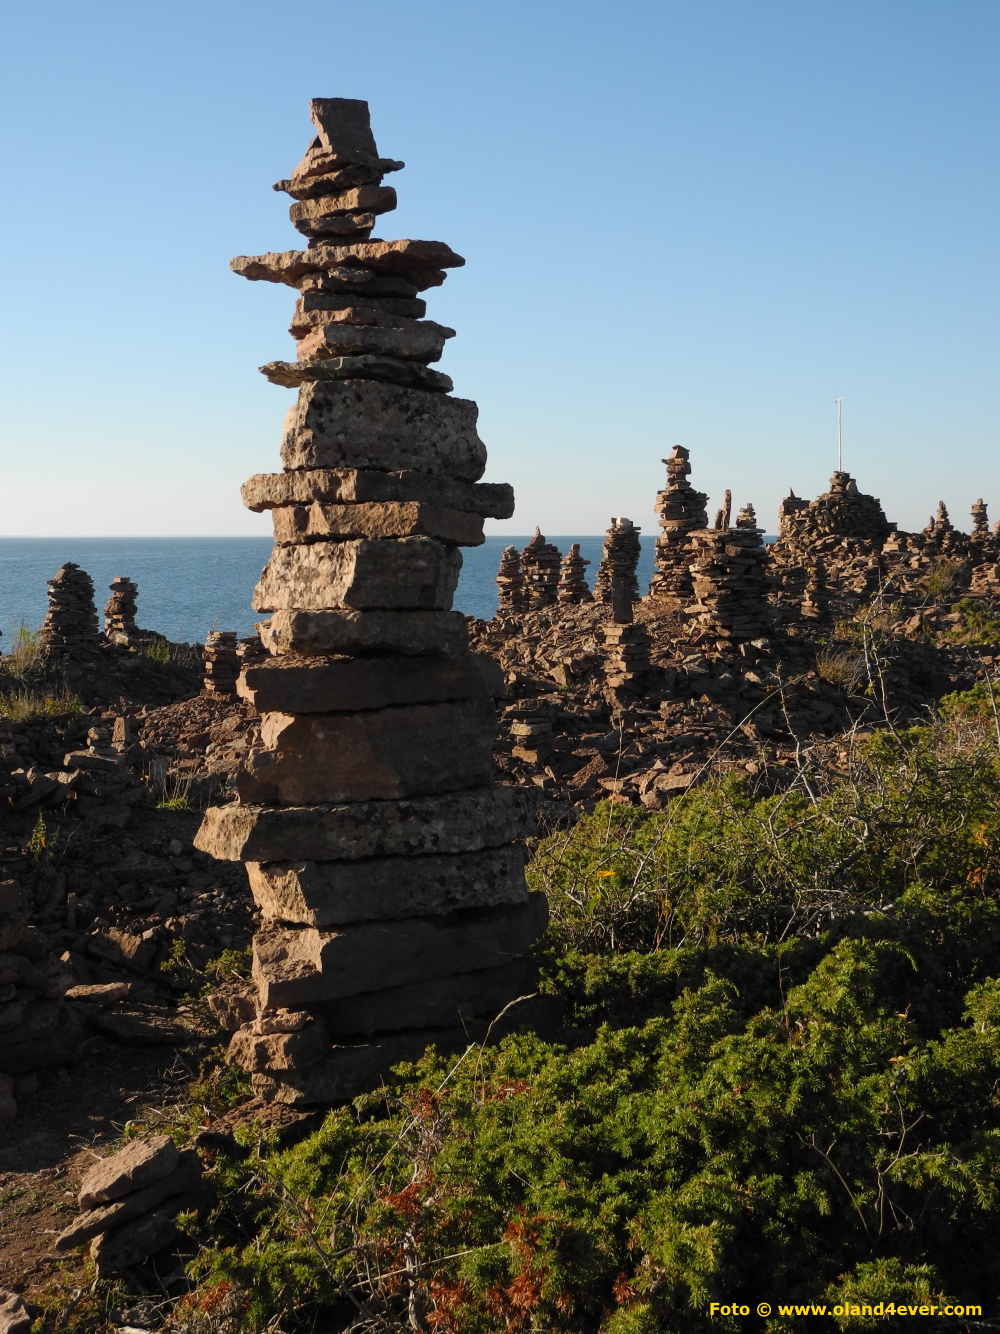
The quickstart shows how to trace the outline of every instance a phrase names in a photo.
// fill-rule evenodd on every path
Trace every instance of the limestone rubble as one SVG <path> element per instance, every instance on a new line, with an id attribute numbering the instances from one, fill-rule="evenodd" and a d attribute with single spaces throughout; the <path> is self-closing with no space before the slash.
<path id="1" fill-rule="evenodd" d="M 378 157 L 365 102 L 316 98 L 309 107 L 318 134 L 294 173 L 276 186 L 292 195 L 291 218 L 310 248 L 232 261 L 237 274 L 295 286 L 300 294 L 290 331 L 297 344 L 296 360 L 261 367 L 271 381 L 299 388 L 285 421 L 281 474 L 252 477 L 243 490 L 248 507 L 272 512 L 276 544 L 253 597 L 269 659 L 245 665 L 236 688 L 261 714 L 254 741 L 236 776 L 237 803 L 207 811 L 195 845 L 213 856 L 246 862 L 263 921 L 253 946 L 258 1015 L 234 1032 L 229 1059 L 250 1072 L 258 1094 L 283 1102 L 347 1099 L 385 1074 L 391 1064 L 432 1044 L 454 1049 L 534 984 L 527 949 L 546 926 L 545 899 L 526 890 L 520 841 L 532 828 L 531 801 L 493 780 L 494 674 L 470 653 L 464 618 L 449 609 L 462 562 L 459 547 L 483 542 L 483 517 L 509 517 L 514 503 L 509 487 L 479 483 L 486 461 L 474 402 L 452 397 L 450 378 L 429 369 L 454 331 L 424 319 L 425 302 L 417 296 L 465 261 L 440 242 L 369 240 L 375 215 L 395 208 L 396 192 L 380 182 L 404 164 Z M 560 566 L 542 540 L 522 584 L 533 601 L 555 602 Z"/>

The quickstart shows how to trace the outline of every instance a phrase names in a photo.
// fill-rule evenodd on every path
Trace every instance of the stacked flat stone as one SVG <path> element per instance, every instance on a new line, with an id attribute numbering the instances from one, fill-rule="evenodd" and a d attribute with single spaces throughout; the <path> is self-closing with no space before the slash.
<path id="1" fill-rule="evenodd" d="M 526 603 L 523 574 L 521 569 L 520 556 L 516 548 L 512 545 L 503 550 L 496 581 L 498 593 L 498 612 L 503 613 L 516 613 L 524 610 Z"/>
<path id="2" fill-rule="evenodd" d="M 973 522 L 971 537 L 977 541 L 981 541 L 990 538 L 990 532 L 987 505 L 980 496 L 972 505 L 970 511 Z"/>
<path id="3" fill-rule="evenodd" d="M 249 508 L 273 511 L 276 546 L 253 596 L 270 659 L 244 669 L 238 690 L 260 713 L 259 736 L 236 779 L 238 803 L 207 811 L 195 845 L 216 857 L 244 861 L 264 921 L 253 942 L 259 1016 L 234 1034 L 229 1059 L 250 1072 L 258 1095 L 288 1102 L 336 1102 L 378 1082 L 395 1062 L 417 1056 L 431 1042 L 444 1051 L 462 1047 L 511 1001 L 533 989 L 534 969 L 526 953 L 548 920 L 544 896 L 527 894 L 520 841 L 532 829 L 529 794 L 493 783 L 492 750 L 497 722 L 486 676 L 469 650 L 465 617 L 449 608 L 462 561 L 457 546 L 482 543 L 484 516 L 509 517 L 514 505 L 510 487 L 480 484 L 487 454 L 476 432 L 476 403 L 448 396 L 451 381 L 427 369 L 449 332 L 420 322 L 419 290 L 438 284 L 461 259 L 440 243 L 418 241 L 325 243 L 334 219 L 350 217 L 361 232 L 368 226 L 335 195 L 378 186 L 381 170 L 365 103 L 326 98 L 309 104 L 319 134 L 285 188 L 310 205 L 292 219 L 312 236 L 309 250 L 234 261 L 237 273 L 298 286 L 299 362 L 286 374 L 263 368 L 270 379 L 302 386 L 286 422 L 282 474 L 252 477 L 242 492 Z M 382 194 L 363 197 L 375 206 L 390 206 Z"/>
<path id="4" fill-rule="evenodd" d="M 562 557 L 557 547 L 547 542 L 537 526 L 533 537 L 520 554 L 520 562 L 524 584 L 524 596 L 528 607 L 536 609 L 554 605 L 557 600 Z"/>
<path id="5" fill-rule="evenodd" d="M 252 635 L 239 640 L 236 649 L 236 657 L 239 670 L 265 660 L 269 655 L 264 647 L 258 632 L 254 631 Z"/>
<path id="6" fill-rule="evenodd" d="M 39 637 L 42 657 L 84 658 L 92 656 L 98 648 L 98 618 L 94 598 L 94 587 L 91 577 L 75 563 L 67 561 L 47 584 L 49 594 L 47 614 L 41 628 Z"/>
<path id="7" fill-rule="evenodd" d="M 640 596 L 636 574 L 640 553 L 640 530 L 629 518 L 614 517 L 606 534 L 602 557 L 598 567 L 594 593 L 595 600 L 609 604 L 612 599 L 612 587 L 615 581 L 627 590 L 632 601 L 638 601 Z"/>
<path id="8" fill-rule="evenodd" d="M 660 532 L 655 545 L 654 571 L 650 586 L 650 594 L 670 608 L 684 607 L 694 595 L 690 571 L 690 538 L 692 533 L 707 527 L 707 495 L 694 490 L 688 479 L 691 470 L 688 450 L 678 444 L 664 461 L 667 468 L 667 486 L 658 493 L 654 508 L 659 515 Z"/>
<path id="9" fill-rule="evenodd" d="M 728 531 L 705 530 L 692 534 L 692 575 L 695 600 L 687 615 L 703 630 L 734 641 L 747 641 L 767 634 L 771 625 L 770 609 L 767 600 L 766 551 L 750 505 L 740 512 L 736 526 Z"/>
<path id="10" fill-rule="evenodd" d="M 605 648 L 604 669 L 607 686 L 619 703 L 618 691 L 637 693 L 643 688 L 650 666 L 651 641 L 646 626 L 634 621 L 632 585 L 626 573 L 615 574 L 611 586 L 609 599 L 612 610 L 612 622 L 605 626 L 604 635 Z"/>
<path id="11" fill-rule="evenodd" d="M 236 631 L 212 631 L 207 634 L 203 652 L 203 663 L 204 667 L 203 688 L 208 694 L 223 695 L 235 695 L 239 668 Z"/>
<path id="12" fill-rule="evenodd" d="M 817 557 L 811 571 L 803 596 L 800 609 L 803 617 L 813 620 L 821 620 L 827 616 L 829 604 L 829 591 L 826 576 L 825 564 L 822 557 Z"/>
<path id="13" fill-rule="evenodd" d="M 562 605 L 575 605 L 592 602 L 594 599 L 586 580 L 585 569 L 591 562 L 581 556 L 579 544 L 573 543 L 567 555 L 562 559 L 557 595 L 557 602 Z"/>
<path id="14" fill-rule="evenodd" d="M 818 540 L 831 536 L 870 539 L 882 543 L 897 526 L 887 520 L 878 499 L 861 493 L 850 473 L 838 471 L 831 478 L 829 491 L 808 502 L 791 494 L 779 506 L 779 548 L 798 548 L 805 552 Z"/>
<path id="15" fill-rule="evenodd" d="M 136 642 L 138 631 L 135 620 L 137 609 L 138 586 L 125 576 L 116 576 L 109 586 L 111 595 L 104 609 L 104 633 L 109 642 L 127 647 Z"/>

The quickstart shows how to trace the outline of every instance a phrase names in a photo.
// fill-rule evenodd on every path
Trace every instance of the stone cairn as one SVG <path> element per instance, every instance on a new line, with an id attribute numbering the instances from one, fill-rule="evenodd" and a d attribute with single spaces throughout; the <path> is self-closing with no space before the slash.
<path id="1" fill-rule="evenodd" d="M 973 504 L 970 511 L 973 522 L 971 538 L 980 543 L 988 540 L 991 536 L 989 527 L 987 506 L 982 498 L 978 498 Z"/>
<path id="2" fill-rule="evenodd" d="M 724 639 L 746 641 L 767 635 L 772 620 L 766 596 L 767 578 L 765 566 L 767 554 L 752 506 L 748 505 L 737 516 L 736 526 L 727 531 L 708 529 L 692 534 L 692 573 L 695 601 L 687 611 L 689 618 L 703 630 Z"/>
<path id="3" fill-rule="evenodd" d="M 561 555 L 556 547 L 546 541 L 537 526 L 533 537 L 520 554 L 520 562 L 524 584 L 524 596 L 528 607 L 536 609 L 554 605 L 557 599 L 560 575 Z"/>
<path id="4" fill-rule="evenodd" d="M 203 653 L 204 674 L 203 681 L 203 689 L 210 694 L 230 696 L 236 694 L 236 683 L 239 669 L 237 651 L 237 632 L 227 631 L 209 631 L 206 637 Z"/>
<path id="5" fill-rule="evenodd" d="M 68 562 L 59 569 L 53 579 L 47 582 L 49 596 L 47 613 L 41 628 L 39 638 L 42 657 L 82 658 L 94 655 L 98 647 L 98 618 L 94 598 L 94 587 L 91 577 L 75 563 Z"/>
<path id="6" fill-rule="evenodd" d="M 634 621 L 632 582 L 626 573 L 616 574 L 610 589 L 612 620 L 605 626 L 604 635 L 605 650 L 604 669 L 606 682 L 612 702 L 623 702 L 617 693 L 635 694 L 642 692 L 650 666 L 651 641 L 646 626 Z"/>
<path id="7" fill-rule="evenodd" d="M 606 534 L 602 557 L 598 567 L 594 593 L 595 600 L 605 603 L 612 602 L 612 588 L 615 583 L 628 591 L 632 601 L 638 601 L 640 596 L 636 572 L 640 555 L 640 529 L 628 518 L 614 517 Z"/>
<path id="8" fill-rule="evenodd" d="M 116 576 L 109 586 L 111 595 L 104 609 L 104 631 L 106 639 L 110 642 L 127 648 L 135 643 L 139 634 L 135 620 L 138 589 L 136 584 L 124 576 Z"/>
<path id="9" fill-rule="evenodd" d="M 850 473 L 838 471 L 831 477 L 830 490 L 809 502 L 790 493 L 779 507 L 779 533 L 775 555 L 787 548 L 795 548 L 799 553 L 808 554 L 821 539 L 850 537 L 869 540 L 881 545 L 897 525 L 888 522 L 878 498 L 861 493 Z"/>
<path id="10" fill-rule="evenodd" d="M 812 620 L 820 620 L 826 617 L 829 605 L 829 591 L 826 576 L 825 564 L 822 557 L 817 557 L 813 566 L 803 594 L 800 610 L 803 617 Z"/>
<path id="11" fill-rule="evenodd" d="M 266 659 L 268 655 L 261 640 L 259 633 L 255 630 L 253 634 L 242 639 L 237 644 L 236 652 L 238 671 L 248 666 L 253 665 Z"/>
<path id="12" fill-rule="evenodd" d="M 503 550 L 496 581 L 498 593 L 498 611 L 502 614 L 516 613 L 524 610 L 526 603 L 524 588 L 524 579 L 521 568 L 520 556 L 516 548 L 511 545 Z"/>
<path id="13" fill-rule="evenodd" d="M 293 196 L 292 221 L 310 240 L 309 249 L 233 260 L 233 269 L 248 278 L 287 283 L 300 292 L 293 325 L 299 360 L 261 368 L 271 381 L 301 387 L 285 426 L 282 473 L 252 477 L 242 492 L 250 509 L 272 509 L 276 545 L 253 595 L 269 660 L 243 670 L 238 690 L 260 713 L 259 737 L 236 777 L 237 803 L 207 811 L 195 845 L 216 857 L 244 861 L 264 920 L 253 941 L 258 1016 L 233 1034 L 229 1059 L 251 1073 L 258 1095 L 286 1102 L 336 1102 L 353 1096 L 432 1043 L 443 1051 L 461 1049 L 511 1002 L 533 990 L 535 970 L 526 953 L 548 920 L 544 896 L 527 894 L 520 841 L 532 828 L 530 795 L 493 783 L 492 750 L 496 719 L 486 672 L 469 650 L 465 617 L 450 609 L 462 559 L 456 547 L 483 542 L 483 516 L 509 517 L 514 505 L 510 487 L 477 484 L 486 462 L 474 402 L 450 397 L 451 380 L 430 368 L 452 331 L 423 320 L 422 290 L 439 285 L 462 259 L 441 242 L 366 240 L 375 214 L 394 207 L 396 194 L 380 185 L 384 173 L 404 165 L 378 157 L 365 102 L 317 98 L 309 106 L 318 134 L 289 180 L 278 185 Z"/>
<path id="14" fill-rule="evenodd" d="M 557 595 L 557 600 L 560 605 L 575 605 L 592 602 L 594 598 L 586 581 L 585 569 L 591 562 L 581 556 L 579 544 L 573 543 L 567 555 L 562 559 Z"/>
<path id="15" fill-rule="evenodd" d="M 667 486 L 658 493 L 654 508 L 659 515 L 660 532 L 655 545 L 654 573 L 650 585 L 650 596 L 662 601 L 669 608 L 681 608 L 689 603 L 693 595 L 692 577 L 689 568 L 691 557 L 690 539 L 693 532 L 707 527 L 707 495 L 694 490 L 688 479 L 691 470 L 688 450 L 678 444 L 664 461 L 667 468 Z"/>

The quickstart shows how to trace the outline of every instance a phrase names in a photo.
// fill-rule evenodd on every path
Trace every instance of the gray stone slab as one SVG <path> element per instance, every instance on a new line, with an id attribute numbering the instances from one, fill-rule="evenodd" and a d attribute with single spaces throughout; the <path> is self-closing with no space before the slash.
<path id="1" fill-rule="evenodd" d="M 123 1149 L 101 1160 L 88 1170 L 81 1183 L 77 1202 L 83 1210 L 119 1199 L 170 1175 L 180 1164 L 180 1156 L 168 1135 L 157 1135 L 134 1140 Z"/>
<path id="2" fill-rule="evenodd" d="M 195 847 L 220 860 L 263 862 L 294 860 L 332 861 L 370 857 L 463 853 L 498 847 L 523 839 L 535 831 L 536 793 L 501 785 L 434 797 L 336 806 L 266 807 L 233 804 L 207 809 L 195 838 Z"/>
<path id="3" fill-rule="evenodd" d="M 254 898 L 266 919 L 322 927 L 365 921 L 401 919 L 417 916 L 445 914 L 466 909 L 519 904 L 527 901 L 523 848 L 517 844 L 465 854 L 396 857 L 335 862 L 247 863 L 247 871 Z"/>
<path id="4" fill-rule="evenodd" d="M 449 610 L 463 561 L 459 551 L 425 536 L 394 540 L 365 539 L 317 542 L 311 544 L 275 548 L 254 592 L 252 604 L 257 611 L 300 610 L 321 610 L 348 607 L 356 609 L 408 609 Z"/>
<path id="5" fill-rule="evenodd" d="M 315 714 L 264 713 L 259 725 L 260 749 L 253 748 L 235 775 L 236 792 L 243 803 L 299 806 L 324 802 L 358 802 L 442 793 L 488 784 L 492 777 L 492 754 L 496 731 L 496 716 L 491 699 L 479 698 L 428 704 L 398 706 L 355 713 Z"/>
<path id="6" fill-rule="evenodd" d="M 376 539 L 424 536 L 450 544 L 474 546 L 484 543 L 484 521 L 481 516 L 422 502 L 367 502 L 344 504 L 325 504 L 317 501 L 309 505 L 286 506 L 273 510 L 274 539 L 278 545 L 294 545 L 322 539 Z"/>
<path id="7" fill-rule="evenodd" d="M 247 666 L 237 681 L 238 693 L 259 712 L 310 713 L 352 712 L 401 705 L 424 704 L 461 699 L 484 698 L 490 693 L 476 655 L 467 654 L 461 657 L 386 655 L 358 657 L 325 657 L 287 654 Z"/>
<path id="8" fill-rule="evenodd" d="M 419 361 L 394 356 L 373 353 L 351 356 L 338 356 L 293 362 L 285 361 L 272 361 L 259 367 L 260 372 L 273 384 L 293 388 L 312 381 L 368 380 L 447 394 L 455 387 L 449 376 L 431 369 Z"/>
<path id="9" fill-rule="evenodd" d="M 477 433 L 478 406 L 471 400 L 371 380 L 333 381 L 304 384 L 285 420 L 281 462 L 285 469 L 358 468 L 395 472 L 404 469 L 466 482 L 477 482 L 486 468 L 486 448 Z"/>
<path id="10" fill-rule="evenodd" d="M 390 472 L 344 468 L 340 469 L 304 469 L 272 474 L 259 474 L 247 479 L 241 490 L 244 505 L 255 512 L 296 504 L 309 504 L 313 502 L 346 503 L 424 502 L 486 517 L 505 519 L 514 514 L 514 489 L 508 484 L 465 483 L 412 470 Z"/>
<path id="11" fill-rule="evenodd" d="M 345 266 L 365 268 L 377 273 L 402 276 L 420 291 L 443 282 L 444 269 L 463 266 L 465 261 L 442 242 L 402 239 L 391 241 L 368 241 L 345 245 L 320 246 L 303 251 L 272 252 L 257 256 L 237 256 L 229 262 L 234 272 L 251 280 L 262 280 L 298 286 L 303 278 Z"/>
<path id="12" fill-rule="evenodd" d="M 422 655 L 427 654 L 466 655 L 469 647 L 468 629 L 465 617 L 457 611 L 331 609 L 324 611 L 279 611 L 258 626 L 263 644 L 271 654 L 358 654 L 372 652 L 387 652 Z"/>
<path id="13" fill-rule="evenodd" d="M 405 322 L 398 320 L 395 326 L 350 323 L 338 320 L 319 324 L 298 341 L 297 356 L 299 363 L 313 362 L 330 358 L 354 358 L 371 355 L 428 363 L 438 361 L 443 353 L 446 340 L 456 335 L 454 330 L 430 320 Z"/>

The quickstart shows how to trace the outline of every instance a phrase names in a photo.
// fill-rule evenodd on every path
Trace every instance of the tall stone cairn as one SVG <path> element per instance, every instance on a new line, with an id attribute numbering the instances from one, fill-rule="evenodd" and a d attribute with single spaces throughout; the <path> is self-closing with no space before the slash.
<path id="1" fill-rule="evenodd" d="M 561 563 L 557 600 L 560 605 L 576 605 L 592 602 L 594 598 L 586 581 L 585 569 L 591 562 L 581 556 L 579 543 L 573 543 Z"/>
<path id="2" fill-rule="evenodd" d="M 978 498 L 971 507 L 970 511 L 973 521 L 971 537 L 977 541 L 984 541 L 990 537 L 987 506 L 982 498 Z"/>
<path id="3" fill-rule="evenodd" d="M 562 555 L 553 544 L 547 542 L 537 526 L 534 535 L 520 554 L 520 562 L 524 584 L 524 593 L 527 607 L 536 609 L 554 605 L 557 600 Z"/>
<path id="4" fill-rule="evenodd" d="M 93 656 L 98 648 L 98 618 L 94 597 L 94 586 L 91 577 L 75 563 L 67 561 L 47 584 L 49 592 L 47 613 L 39 634 L 40 652 L 43 659 L 58 657 L 75 659 Z"/>
<path id="5" fill-rule="evenodd" d="M 887 520 L 879 500 L 860 491 L 855 480 L 848 472 L 838 471 L 830 479 L 830 490 L 811 501 L 806 501 L 791 493 L 779 505 L 779 532 L 775 555 L 785 552 L 808 555 L 817 542 L 828 537 L 868 539 L 881 545 L 897 526 Z"/>
<path id="6" fill-rule="evenodd" d="M 640 528 L 634 525 L 630 519 L 622 517 L 613 517 L 605 538 L 602 556 L 598 568 L 594 592 L 595 600 L 607 604 L 612 601 L 612 587 L 616 580 L 621 588 L 626 590 L 633 601 L 638 601 L 640 596 L 636 572 L 640 555 Z"/>
<path id="7" fill-rule="evenodd" d="M 829 606 L 829 593 L 823 557 L 817 557 L 811 570 L 801 603 L 801 613 L 804 618 L 812 620 L 820 620 L 826 617 Z"/>
<path id="8" fill-rule="evenodd" d="M 512 545 L 503 550 L 496 581 L 498 593 L 498 613 L 509 614 L 522 611 L 527 604 L 524 589 L 524 579 L 521 568 L 520 556 L 516 548 Z"/>
<path id="9" fill-rule="evenodd" d="M 235 695 L 239 669 L 237 643 L 237 635 L 235 631 L 209 631 L 206 637 L 203 653 L 204 674 L 203 687 L 208 694 L 225 695 Z"/>
<path id="10" fill-rule="evenodd" d="M 110 596 L 104 608 L 104 634 L 109 642 L 127 647 L 136 641 L 138 634 L 135 618 L 137 611 L 137 585 L 125 576 L 116 576 L 109 586 Z"/>
<path id="11" fill-rule="evenodd" d="M 691 537 L 693 557 L 691 565 L 695 600 L 687 614 L 702 630 L 736 642 L 751 640 L 766 635 L 771 627 L 771 616 L 767 596 L 766 552 L 752 506 L 748 505 L 738 515 L 735 527 L 726 532 L 714 529 L 695 532 Z"/>
<path id="12" fill-rule="evenodd" d="M 650 585 L 650 596 L 659 599 L 671 608 L 683 607 L 692 599 L 693 587 L 689 567 L 691 559 L 690 534 L 707 527 L 707 495 L 696 491 L 689 482 L 690 467 L 688 450 L 678 444 L 664 461 L 667 468 L 667 486 L 658 493 L 654 508 L 659 515 L 660 532 L 655 545 L 654 573 Z"/>
<path id="13" fill-rule="evenodd" d="M 493 783 L 492 748 L 497 721 L 484 673 L 469 650 L 465 617 L 449 608 L 462 561 L 457 546 L 481 543 L 484 516 L 509 517 L 514 505 L 510 487 L 479 484 L 487 454 L 476 432 L 477 405 L 450 396 L 451 380 L 430 368 L 452 331 L 426 321 L 420 291 L 439 285 L 462 259 L 440 242 L 367 240 L 376 213 L 393 208 L 396 195 L 380 181 L 403 164 L 378 157 L 365 102 L 317 98 L 309 106 L 318 134 L 283 189 L 293 196 L 292 220 L 309 239 L 308 249 L 233 260 L 233 269 L 249 278 L 286 283 L 300 292 L 292 327 L 299 359 L 262 367 L 269 380 L 300 387 L 285 426 L 282 473 L 251 478 L 242 491 L 250 509 L 273 511 L 276 546 L 253 595 L 269 660 L 244 668 L 238 690 L 260 714 L 259 736 L 236 779 L 238 802 L 207 811 L 195 845 L 216 857 L 244 861 L 263 920 L 253 942 L 258 1017 L 234 1034 L 228 1059 L 250 1072 L 258 1095 L 287 1102 L 337 1102 L 377 1083 L 394 1063 L 417 1056 L 431 1042 L 443 1051 L 461 1048 L 511 1001 L 533 991 L 535 973 L 526 951 L 547 924 L 545 896 L 527 894 L 520 841 L 532 829 L 529 794 Z"/>

